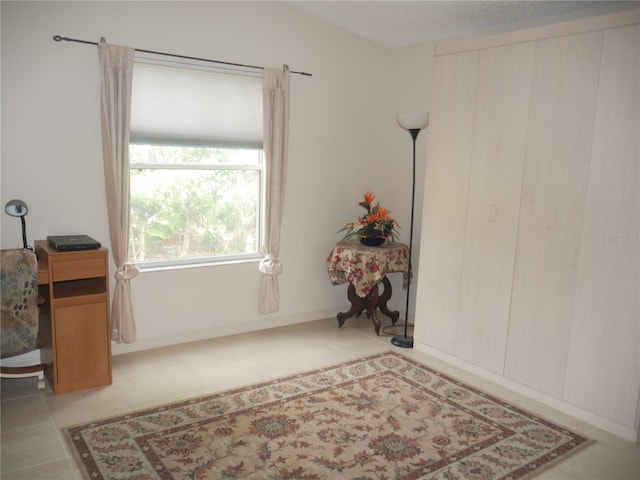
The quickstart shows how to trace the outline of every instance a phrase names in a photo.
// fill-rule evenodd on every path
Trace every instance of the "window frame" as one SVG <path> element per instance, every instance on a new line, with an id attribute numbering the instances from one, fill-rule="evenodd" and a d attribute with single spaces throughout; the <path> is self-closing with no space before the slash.
<path id="1" fill-rule="evenodd" d="M 255 164 L 226 164 L 204 163 L 186 163 L 182 164 L 161 162 L 152 163 L 140 162 L 130 162 L 129 171 L 137 170 L 228 170 L 258 172 L 258 190 L 257 194 L 258 202 L 256 209 L 256 236 L 258 245 L 256 252 L 238 254 L 220 255 L 201 257 L 175 258 L 163 260 L 135 261 L 136 265 L 142 270 L 199 266 L 256 261 L 264 258 L 260 251 L 263 239 L 264 193 L 264 187 L 265 169 L 264 154 L 261 149 L 254 149 L 260 160 Z M 180 145 L 173 147 L 182 148 L 194 148 L 189 146 Z M 213 148 L 222 148 L 226 150 L 234 150 L 226 147 L 209 147 Z M 129 145 L 148 145 L 143 143 L 132 143 Z M 210 148 L 200 146 L 196 148 Z M 242 150 L 251 150 L 246 148 Z"/>
<path id="2" fill-rule="evenodd" d="M 129 176 L 133 170 L 215 170 L 219 171 L 228 170 L 257 172 L 258 182 L 256 213 L 256 224 L 255 228 L 257 243 L 255 252 L 201 257 L 175 258 L 161 260 L 137 261 L 130 258 L 143 271 L 186 268 L 194 267 L 260 261 L 263 257 L 261 251 L 263 242 L 264 228 L 264 217 L 266 164 L 263 149 L 255 146 L 244 145 L 232 146 L 228 144 L 212 142 L 186 144 L 186 143 L 175 144 L 169 140 L 165 142 L 148 142 L 143 139 L 138 140 L 130 140 L 129 149 L 134 145 L 165 146 L 177 148 L 212 148 L 224 150 L 255 150 L 258 157 L 258 162 L 254 164 L 201 163 L 147 162 L 129 162 Z M 135 59 L 136 63 L 167 65 L 179 68 L 198 70 L 205 70 L 217 73 L 226 73 L 251 77 L 262 77 L 262 75 L 252 71 L 222 68 L 190 63 L 159 61 L 144 57 Z"/>

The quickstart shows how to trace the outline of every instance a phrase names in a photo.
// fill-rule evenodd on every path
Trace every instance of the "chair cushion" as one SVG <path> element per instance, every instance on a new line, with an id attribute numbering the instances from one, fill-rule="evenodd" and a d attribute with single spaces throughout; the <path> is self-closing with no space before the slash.
<path id="1" fill-rule="evenodd" d="M 0 314 L 1 326 L 1 357 L 3 358 L 24 353 L 38 348 L 37 341 L 39 328 L 38 311 L 38 272 L 36 255 L 33 251 L 26 249 L 12 249 L 8 250 L 1 250 L 0 267 L 0 286 L 1 308 Z"/>

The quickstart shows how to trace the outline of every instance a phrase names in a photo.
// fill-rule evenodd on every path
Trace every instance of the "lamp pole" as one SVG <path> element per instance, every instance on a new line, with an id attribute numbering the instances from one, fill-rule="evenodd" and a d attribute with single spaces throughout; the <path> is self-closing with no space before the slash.
<path id="1" fill-rule="evenodd" d="M 413 348 L 413 336 L 408 335 L 409 315 L 410 291 L 412 272 L 412 256 L 414 217 L 415 195 L 416 159 L 416 140 L 420 131 L 428 126 L 428 113 L 424 114 L 410 114 L 398 115 L 397 120 L 401 127 L 409 131 L 412 138 L 413 147 L 412 178 L 411 211 L 410 222 L 410 230 L 408 256 L 408 265 L 407 288 L 405 311 L 405 315 L 404 336 L 397 335 L 392 338 L 391 343 L 396 346 L 404 348 Z"/>

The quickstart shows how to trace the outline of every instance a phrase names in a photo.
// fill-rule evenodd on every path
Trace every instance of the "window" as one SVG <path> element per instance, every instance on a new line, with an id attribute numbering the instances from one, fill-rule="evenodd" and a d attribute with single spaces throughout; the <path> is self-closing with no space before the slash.
<path id="1" fill-rule="evenodd" d="M 264 164 L 262 154 L 262 77 L 231 73 L 191 65 L 187 67 L 163 63 L 137 63 L 134 68 L 133 81 L 130 151 L 130 260 L 143 266 L 179 265 L 260 257 L 260 232 L 262 209 L 262 188 Z"/>

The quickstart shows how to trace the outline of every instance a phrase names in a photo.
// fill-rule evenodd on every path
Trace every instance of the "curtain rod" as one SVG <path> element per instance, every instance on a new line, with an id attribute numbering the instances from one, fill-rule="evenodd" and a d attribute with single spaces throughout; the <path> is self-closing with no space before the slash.
<path id="1" fill-rule="evenodd" d="M 139 49 L 133 49 L 137 52 L 153 54 L 185 59 L 208 62 L 240 67 L 264 70 L 265 67 L 255 66 L 229 62 L 215 60 L 188 56 L 155 51 Z M 52 39 L 57 42 L 66 41 L 99 46 L 98 42 L 94 42 L 55 35 Z M 297 74 L 305 76 L 312 76 L 312 74 L 304 72 L 290 70 L 290 74 Z M 289 68 L 286 64 L 282 66 L 284 70 L 288 70 Z"/>

